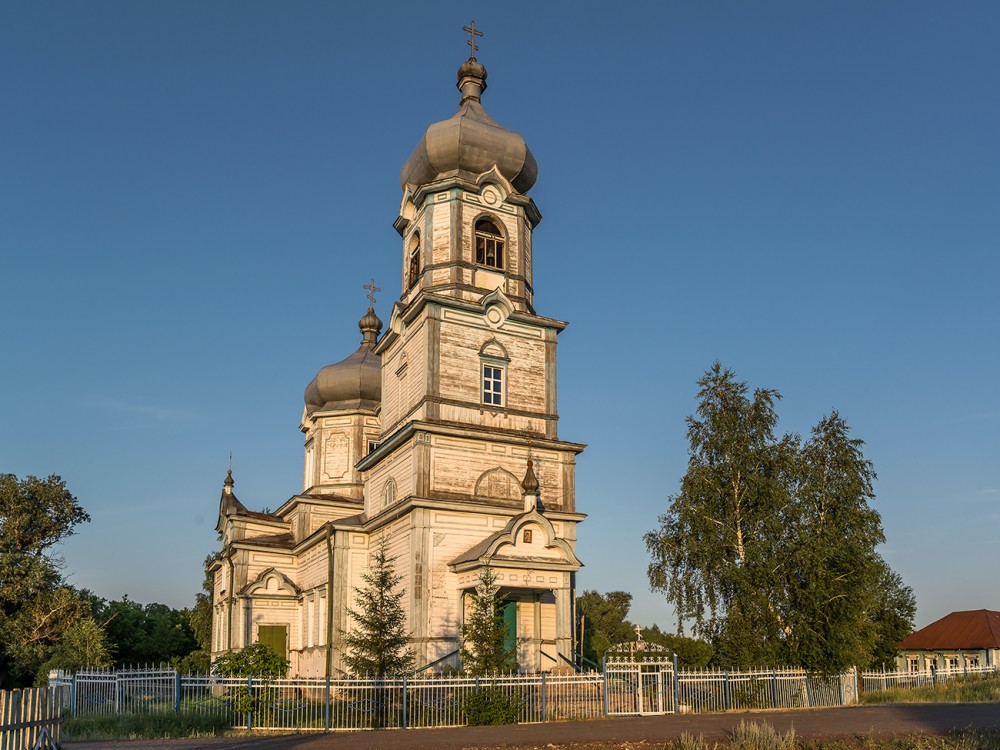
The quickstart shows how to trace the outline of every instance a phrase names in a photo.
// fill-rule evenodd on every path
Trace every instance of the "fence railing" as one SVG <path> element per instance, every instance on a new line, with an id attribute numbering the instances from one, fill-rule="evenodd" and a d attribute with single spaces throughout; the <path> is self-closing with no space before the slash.
<path id="1" fill-rule="evenodd" d="M 32 750 L 32 748 L 57 748 L 60 740 L 60 725 L 62 718 L 63 699 L 61 695 L 62 687 L 51 687 L 6 691 L 0 691 L 0 749 L 5 750 Z"/>
<path id="2" fill-rule="evenodd" d="M 999 665 L 979 665 L 915 671 L 867 671 L 861 673 L 862 692 L 879 692 L 899 688 L 910 688 L 934 686 L 957 678 L 994 675 L 1000 673 Z"/>
<path id="3" fill-rule="evenodd" d="M 858 694 L 857 672 L 853 670 L 827 677 L 812 675 L 802 669 L 760 669 L 747 671 L 701 670 L 679 671 L 677 677 L 679 712 L 719 712 L 723 711 L 774 708 L 789 709 L 848 705 L 856 702 Z"/>
<path id="4" fill-rule="evenodd" d="M 172 670 L 126 670 L 122 671 L 81 671 L 74 675 L 50 677 L 50 684 L 66 686 L 66 709 L 74 716 L 99 714 L 188 712 L 226 717 L 232 727 L 310 731 L 353 730 L 369 728 L 443 727 L 466 725 L 466 702 L 475 691 L 488 687 L 516 706 L 520 723 L 595 718 L 604 716 L 604 679 L 600 673 L 571 674 L 503 675 L 484 677 L 425 676 L 380 680 L 358 679 L 264 679 L 253 677 L 226 677 L 179 674 Z"/>
<path id="5" fill-rule="evenodd" d="M 931 670 L 921 672 L 849 670 L 834 676 L 817 676 L 798 669 L 718 670 L 673 670 L 668 667 L 651 681 L 639 666 L 636 680 L 627 680 L 628 666 L 617 665 L 605 673 L 543 674 L 515 674 L 480 678 L 458 675 L 421 675 L 389 680 L 303 678 L 270 680 L 253 677 L 184 676 L 171 669 L 89 670 L 70 676 L 52 676 L 50 686 L 63 688 L 60 698 L 47 704 L 56 708 L 60 702 L 71 715 L 185 712 L 221 716 L 233 727 L 306 731 L 354 730 L 371 728 L 445 727 L 466 725 L 468 701 L 477 690 L 488 687 L 516 707 L 520 723 L 596 718 L 648 711 L 650 705 L 661 705 L 661 710 L 693 713 L 756 709 L 786 709 L 848 705 L 857 702 L 859 693 L 938 684 L 955 677 L 997 674 L 997 666 Z M 48 733 L 58 739 L 58 712 L 49 710 L 55 721 Z M 641 700 L 633 700 L 626 693 L 644 691 Z M 646 692 L 659 689 L 659 703 Z"/>
<path id="6" fill-rule="evenodd" d="M 520 723 L 597 718 L 631 712 L 620 710 L 623 689 L 648 690 L 650 686 L 640 678 L 631 688 L 614 673 L 518 674 L 487 677 L 425 675 L 389 680 L 303 678 L 270 680 L 253 677 L 227 677 L 180 674 L 169 668 L 108 671 L 83 670 L 72 676 L 52 676 L 49 684 L 65 686 L 65 708 L 74 716 L 93 714 L 188 712 L 225 717 L 231 727 L 309 731 L 355 730 L 369 728 L 445 727 L 466 725 L 467 702 L 477 690 L 488 687 L 516 706 Z M 657 685 L 665 694 L 660 704 L 667 711 L 693 712 L 847 705 L 856 701 L 859 687 L 856 670 L 825 678 L 810 675 L 802 670 L 783 669 L 734 672 L 705 670 L 667 671 Z"/>

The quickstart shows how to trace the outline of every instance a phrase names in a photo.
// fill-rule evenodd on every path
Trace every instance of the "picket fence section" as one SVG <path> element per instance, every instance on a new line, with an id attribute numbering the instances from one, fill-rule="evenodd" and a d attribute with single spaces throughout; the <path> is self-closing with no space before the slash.
<path id="1" fill-rule="evenodd" d="M 51 687 L 0 691 L 0 750 L 32 750 L 36 748 L 57 748 L 59 743 L 63 701 L 61 694 L 63 688 Z"/>

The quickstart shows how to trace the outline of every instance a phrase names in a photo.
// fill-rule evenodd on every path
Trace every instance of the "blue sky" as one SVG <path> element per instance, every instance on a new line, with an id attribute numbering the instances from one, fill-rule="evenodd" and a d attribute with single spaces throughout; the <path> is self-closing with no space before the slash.
<path id="1" fill-rule="evenodd" d="M 539 3 L 534 5 L 226 2 L 122 2 L 0 3 L 0 342 L 0 472 L 63 476 L 94 519 L 62 547 L 69 579 L 106 597 L 189 605 L 200 585 L 202 559 L 216 548 L 215 513 L 231 449 L 238 496 L 251 508 L 275 507 L 300 489 L 302 390 L 319 368 L 354 351 L 369 277 L 383 287 L 376 309 L 384 320 L 400 287 L 400 242 L 391 225 L 399 205 L 398 171 L 428 124 L 451 116 L 458 103 L 453 74 L 468 52 L 462 28 L 472 17 L 485 32 L 478 57 L 490 71 L 484 106 L 496 120 L 524 135 L 540 164 L 533 197 L 545 217 L 535 234 L 536 306 L 540 314 L 570 321 L 559 349 L 560 435 L 590 445 L 578 462 L 578 508 L 591 515 L 579 530 L 580 588 L 630 590 L 635 620 L 672 627 L 674 613 L 661 597 L 648 592 L 642 533 L 655 527 L 686 466 L 685 417 L 694 411 L 695 381 L 717 358 L 753 386 L 780 390 L 781 431 L 804 433 L 834 407 L 845 416 L 879 473 L 876 501 L 888 539 L 881 551 L 917 593 L 919 626 L 956 609 L 1000 608 L 994 574 L 1000 558 L 1000 294 L 999 5 L 993 2 Z"/>

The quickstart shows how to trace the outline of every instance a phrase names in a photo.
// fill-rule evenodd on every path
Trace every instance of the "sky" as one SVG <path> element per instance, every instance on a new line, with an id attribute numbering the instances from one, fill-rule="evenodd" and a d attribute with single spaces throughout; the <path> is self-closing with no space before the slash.
<path id="1" fill-rule="evenodd" d="M 463 28 L 472 18 L 483 32 L 478 57 L 490 73 L 482 104 L 494 119 L 524 135 L 540 166 L 532 196 L 544 217 L 533 238 L 537 313 L 571 322 L 559 339 L 560 438 L 589 445 L 577 461 L 577 508 L 590 516 L 579 528 L 579 589 L 631 591 L 633 621 L 673 629 L 673 608 L 648 588 L 643 534 L 655 528 L 687 465 L 686 417 L 695 411 L 696 380 L 718 359 L 752 387 L 780 390 L 780 431 L 804 434 L 834 408 L 844 416 L 878 472 L 875 501 L 888 539 L 879 550 L 916 593 L 918 627 L 957 609 L 1000 609 L 995 574 L 1000 558 L 1000 260 L 1000 44 L 1000 4 L 993 2 L 810 2 L 506 3 L 52 2 L 0 4 L 0 473 L 61 476 L 93 519 L 60 547 L 69 581 L 105 597 L 189 607 L 200 587 L 204 557 L 219 548 L 213 526 L 231 450 L 237 495 L 250 509 L 275 508 L 301 489 L 303 390 L 319 368 L 355 351 L 369 277 L 383 289 L 375 308 L 384 321 L 401 289 L 401 241 L 391 226 L 400 205 L 398 171 L 429 124 L 451 117 L 458 105 L 455 72 L 468 53 Z"/>

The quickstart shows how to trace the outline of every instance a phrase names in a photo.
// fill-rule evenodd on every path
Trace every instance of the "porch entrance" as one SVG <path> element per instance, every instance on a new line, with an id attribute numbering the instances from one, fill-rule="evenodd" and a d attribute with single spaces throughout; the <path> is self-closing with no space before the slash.
<path id="1" fill-rule="evenodd" d="M 640 639 L 635 642 L 626 643 L 611 647 L 604 656 L 607 710 L 608 715 L 647 715 L 675 713 L 675 663 L 673 653 L 659 645 L 646 642 Z"/>

